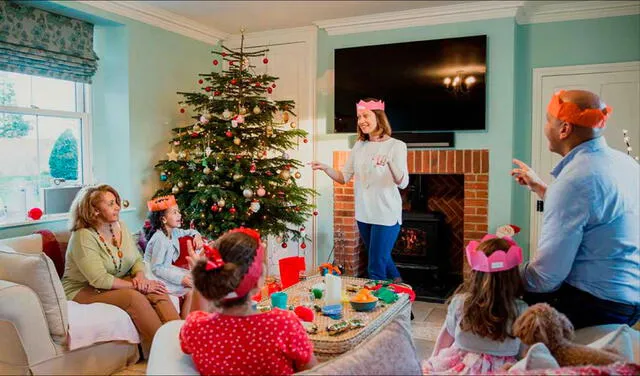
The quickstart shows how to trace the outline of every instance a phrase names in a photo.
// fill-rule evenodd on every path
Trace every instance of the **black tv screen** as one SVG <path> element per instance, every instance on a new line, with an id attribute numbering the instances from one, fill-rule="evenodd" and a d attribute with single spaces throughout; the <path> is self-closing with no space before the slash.
<path id="1" fill-rule="evenodd" d="M 386 112 L 394 132 L 422 132 L 468 130 L 485 130 L 485 85 L 486 65 L 486 35 L 468 37 L 335 49 L 335 111 L 334 128 L 336 133 L 356 133 L 356 120 L 355 105 L 361 99 L 369 97 L 380 98 L 385 102 Z"/>

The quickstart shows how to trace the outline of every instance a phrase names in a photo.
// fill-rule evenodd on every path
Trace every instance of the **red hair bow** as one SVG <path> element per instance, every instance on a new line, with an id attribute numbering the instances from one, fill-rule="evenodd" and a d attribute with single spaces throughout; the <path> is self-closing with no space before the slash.
<path id="1" fill-rule="evenodd" d="M 232 233 L 238 232 L 243 233 L 251 237 L 257 241 L 258 242 L 258 246 L 260 246 L 261 242 L 261 238 L 259 232 L 249 228 L 241 227 L 228 231 Z"/>
<path id="2" fill-rule="evenodd" d="M 220 254 L 217 248 L 211 247 L 205 244 L 203 247 L 205 255 L 208 258 L 205 270 L 209 271 L 223 267 L 225 263 Z"/>

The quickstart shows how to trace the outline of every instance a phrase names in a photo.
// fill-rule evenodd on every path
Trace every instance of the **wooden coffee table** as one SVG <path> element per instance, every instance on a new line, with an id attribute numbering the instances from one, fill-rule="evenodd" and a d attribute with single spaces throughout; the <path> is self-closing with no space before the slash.
<path id="1" fill-rule="evenodd" d="M 379 301 L 375 309 L 370 312 L 355 312 L 349 303 L 343 303 L 343 317 L 338 320 L 334 320 L 320 313 L 316 312 L 314 316 L 314 323 L 318 328 L 318 333 L 309 335 L 314 345 L 314 352 L 319 361 L 325 361 L 342 354 L 352 349 L 361 342 L 374 335 L 401 312 L 405 310 L 410 310 L 410 302 L 407 294 L 399 294 L 399 299 L 389 305 Z M 288 304 L 296 306 L 309 301 L 321 307 L 325 304 L 322 299 L 311 300 L 310 290 L 313 285 L 323 282 L 323 277 L 319 275 L 314 275 L 302 281 L 283 290 L 288 296 Z M 328 334 L 327 327 L 333 324 L 352 319 L 362 319 L 366 325 L 362 328 L 352 329 L 334 336 Z M 348 284 L 358 286 L 358 291 L 369 280 L 365 279 L 341 276 L 343 291 Z M 346 292 L 350 299 L 356 292 Z M 269 303 L 269 299 L 263 299 L 262 304 Z"/>

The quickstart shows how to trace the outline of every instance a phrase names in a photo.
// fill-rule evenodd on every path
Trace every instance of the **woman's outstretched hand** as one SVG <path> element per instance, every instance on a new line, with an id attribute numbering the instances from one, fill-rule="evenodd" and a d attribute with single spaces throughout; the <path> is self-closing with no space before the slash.
<path id="1" fill-rule="evenodd" d="M 329 167 L 329 166 L 323 163 L 315 161 L 313 161 L 309 163 L 311 166 L 312 170 L 319 170 L 326 171 Z"/>

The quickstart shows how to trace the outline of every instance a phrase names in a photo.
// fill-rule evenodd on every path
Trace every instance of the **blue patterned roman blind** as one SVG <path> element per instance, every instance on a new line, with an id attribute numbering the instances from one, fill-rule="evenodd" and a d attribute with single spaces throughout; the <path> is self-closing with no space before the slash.
<path id="1" fill-rule="evenodd" d="M 93 25 L 89 23 L 10 1 L 0 0 L 0 70 L 47 77 L 85 83 L 90 83 L 97 69 L 97 62 L 98 58 L 93 49 Z"/>

